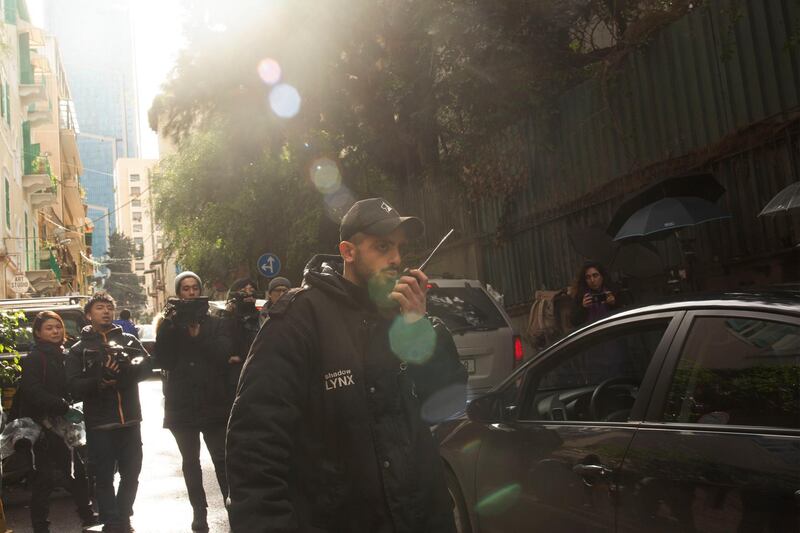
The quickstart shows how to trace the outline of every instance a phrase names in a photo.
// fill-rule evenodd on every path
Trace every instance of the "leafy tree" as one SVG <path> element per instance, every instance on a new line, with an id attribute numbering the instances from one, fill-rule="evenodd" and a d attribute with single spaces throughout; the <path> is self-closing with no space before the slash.
<path id="1" fill-rule="evenodd" d="M 531 114 L 549 121 L 551 104 L 566 88 L 596 74 L 598 62 L 607 61 L 649 36 L 649 31 L 690 9 L 690 0 L 352 0 L 344 10 L 339 3 L 298 0 L 290 2 L 234 1 L 224 5 L 208 0 L 186 0 L 188 45 L 150 113 L 151 124 L 174 136 L 180 153 L 168 162 L 157 190 L 160 215 L 182 263 L 209 275 L 228 277 L 238 261 L 253 264 L 253 256 L 266 248 L 289 255 L 295 271 L 311 249 L 330 249 L 326 238 L 314 244 L 316 234 L 329 235 L 325 198 L 309 181 L 309 165 L 323 155 L 337 164 L 353 197 L 380 194 L 397 201 L 405 190 L 426 183 L 460 185 L 473 200 L 489 194 L 511 196 L 524 184 L 524 148 L 517 139 L 497 135 Z M 281 66 L 281 81 L 294 85 L 303 99 L 300 112 L 290 120 L 277 117 L 267 105 L 271 86 L 258 76 L 258 64 L 269 57 Z M 243 227 L 242 221 L 258 222 L 255 232 Z"/>
<path id="2" fill-rule="evenodd" d="M 131 238 L 116 232 L 111 234 L 109 238 L 108 265 L 109 275 L 106 279 L 104 288 L 116 301 L 119 308 L 125 307 L 135 312 L 144 308 L 146 303 L 145 289 L 141 284 L 138 277 L 132 270 L 131 262 L 134 258 L 136 250 Z"/>

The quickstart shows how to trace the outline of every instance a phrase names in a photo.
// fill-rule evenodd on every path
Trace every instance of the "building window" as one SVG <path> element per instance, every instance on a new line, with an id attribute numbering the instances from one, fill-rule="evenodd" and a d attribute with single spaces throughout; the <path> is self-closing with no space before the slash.
<path id="1" fill-rule="evenodd" d="M 141 200 L 139 199 L 134 199 L 133 201 L 132 199 L 131 205 L 132 207 L 137 208 L 141 207 Z"/>
<path id="2" fill-rule="evenodd" d="M 142 224 L 133 224 L 133 232 L 136 233 L 140 233 L 143 231 L 143 227 Z"/>
<path id="3" fill-rule="evenodd" d="M 139 182 L 140 180 L 140 175 L 138 174 L 131 174 L 129 177 L 129 181 L 132 182 Z"/>
<path id="4" fill-rule="evenodd" d="M 138 197 L 140 194 L 140 187 L 136 186 L 137 187 L 132 187 L 130 188 L 130 192 L 131 196 L 136 197 Z"/>
<path id="5" fill-rule="evenodd" d="M 144 264 L 144 262 L 136 262 L 135 265 L 135 270 L 139 271 L 143 271 L 145 267 Z"/>
<path id="6" fill-rule="evenodd" d="M 30 270 L 30 255 L 29 248 L 30 250 L 29 233 L 29 221 L 28 214 L 27 211 L 24 215 L 24 232 L 25 242 L 24 246 L 25 252 L 25 260 L 26 270 Z"/>
<path id="7" fill-rule="evenodd" d="M 145 276 L 138 276 L 139 283 L 144 286 L 146 286 L 146 280 Z"/>
<path id="8" fill-rule="evenodd" d="M 142 213 L 140 212 L 133 212 L 132 214 L 132 218 L 134 222 L 141 222 L 142 220 Z"/>
<path id="9" fill-rule="evenodd" d="M 7 176 L 4 180 L 5 209 L 5 216 L 6 226 L 9 230 L 11 227 L 11 213 L 10 190 L 10 185 Z"/>

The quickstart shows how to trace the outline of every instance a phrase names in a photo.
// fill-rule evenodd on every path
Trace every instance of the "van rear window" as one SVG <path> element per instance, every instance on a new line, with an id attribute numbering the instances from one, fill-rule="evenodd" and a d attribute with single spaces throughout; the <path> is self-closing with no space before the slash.
<path id="1" fill-rule="evenodd" d="M 441 319 L 451 331 L 489 330 L 508 326 L 503 316 L 485 292 L 477 288 L 458 287 L 456 288 L 431 288 L 428 292 L 427 302 L 428 306 L 428 313 Z"/>

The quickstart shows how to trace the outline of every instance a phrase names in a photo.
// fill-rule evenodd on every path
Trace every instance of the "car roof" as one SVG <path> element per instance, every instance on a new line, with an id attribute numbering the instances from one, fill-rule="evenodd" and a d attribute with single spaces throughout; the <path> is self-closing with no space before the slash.
<path id="1" fill-rule="evenodd" d="M 457 288 L 461 287 L 472 288 L 482 288 L 483 284 L 479 280 L 461 279 L 435 278 L 429 278 L 428 281 L 430 284 L 434 284 L 439 288 Z"/>
<path id="2" fill-rule="evenodd" d="M 762 289 L 750 289 L 738 291 L 677 296 L 666 302 L 636 308 L 618 313 L 612 316 L 616 318 L 640 314 L 672 311 L 710 309 L 721 309 L 763 311 L 777 311 L 787 314 L 800 315 L 800 286 L 779 286 Z"/>
<path id="3" fill-rule="evenodd" d="M 59 312 L 76 310 L 82 313 L 83 309 L 82 300 L 87 297 L 81 296 L 65 296 L 60 297 L 25 298 L 21 299 L 0 299 L 0 311 L 22 311 L 27 313 L 48 310 Z"/>

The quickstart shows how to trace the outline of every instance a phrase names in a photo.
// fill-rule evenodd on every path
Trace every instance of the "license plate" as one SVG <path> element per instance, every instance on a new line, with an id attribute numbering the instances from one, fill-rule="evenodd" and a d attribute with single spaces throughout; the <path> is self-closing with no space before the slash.
<path id="1" fill-rule="evenodd" d="M 475 364 L 475 360 L 473 359 L 461 359 L 461 363 L 464 365 L 470 375 L 476 372 Z"/>

